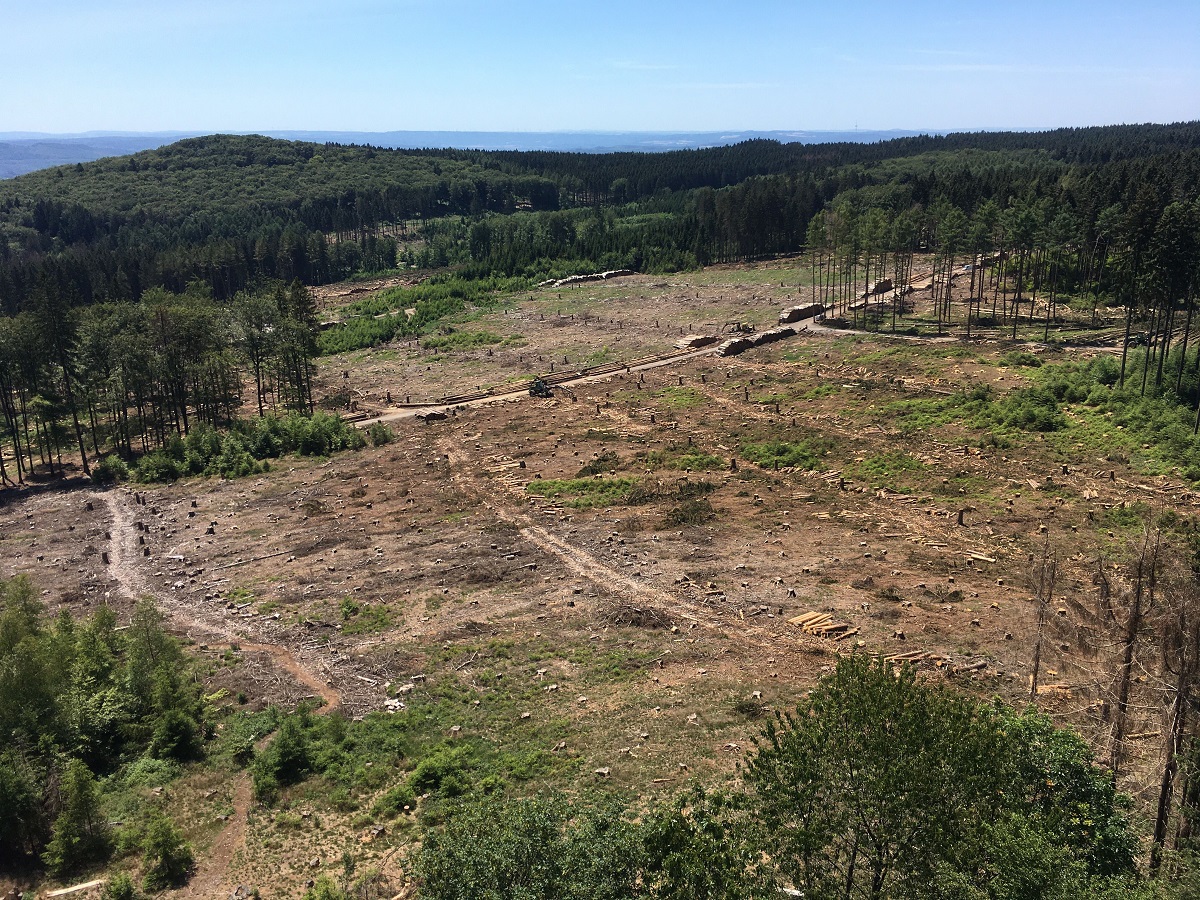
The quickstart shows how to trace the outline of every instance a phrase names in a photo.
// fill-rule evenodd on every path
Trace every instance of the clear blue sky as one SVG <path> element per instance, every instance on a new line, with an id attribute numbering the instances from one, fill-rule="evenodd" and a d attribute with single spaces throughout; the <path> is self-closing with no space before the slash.
<path id="1" fill-rule="evenodd" d="M 4 55 L 0 110 L 0 131 L 171 130 L 565 130 L 882 129 L 1038 127 L 1200 119 L 1200 0 L 886 0 L 882 2 L 743 0 L 214 0 L 0 0 Z"/>

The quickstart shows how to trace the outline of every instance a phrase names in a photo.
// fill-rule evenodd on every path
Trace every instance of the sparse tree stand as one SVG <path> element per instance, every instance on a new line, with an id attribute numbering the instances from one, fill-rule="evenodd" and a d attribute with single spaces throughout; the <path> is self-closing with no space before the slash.
<path id="1" fill-rule="evenodd" d="M 1161 542 L 1160 532 L 1146 529 L 1134 570 L 1130 594 L 1120 637 L 1121 659 L 1116 681 L 1116 707 L 1111 736 L 1110 763 L 1114 781 L 1119 776 L 1124 757 L 1124 745 L 1126 736 L 1130 693 L 1134 672 L 1137 643 L 1147 612 L 1155 605 Z"/>

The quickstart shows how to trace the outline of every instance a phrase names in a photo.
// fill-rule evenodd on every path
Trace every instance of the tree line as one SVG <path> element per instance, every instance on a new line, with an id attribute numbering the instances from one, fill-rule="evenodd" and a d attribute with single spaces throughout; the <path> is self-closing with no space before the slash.
<path id="1" fill-rule="evenodd" d="M 178 295 L 155 287 L 135 302 L 73 306 L 50 285 L 36 292 L 29 309 L 6 320 L 0 336 L 0 445 L 0 484 L 22 484 L 38 467 L 53 475 L 63 470 L 63 454 L 77 455 L 84 473 L 90 474 L 89 458 L 114 453 L 128 460 L 165 450 L 181 455 L 185 438 L 231 427 L 248 406 L 260 419 L 270 413 L 312 415 L 315 410 L 313 384 L 317 326 L 312 296 L 299 282 L 236 294 L 228 304 L 216 303 L 207 287 L 195 283 Z M 243 397 L 243 382 L 253 385 L 250 398 Z"/>
<path id="2" fill-rule="evenodd" d="M 49 280 L 84 303 L 137 298 L 151 286 L 180 291 L 191 281 L 203 280 L 221 300 L 265 277 L 314 284 L 340 279 L 356 270 L 393 267 L 398 249 L 427 223 L 453 218 L 592 207 L 636 213 L 668 212 L 673 227 L 647 226 L 640 241 L 642 258 L 666 267 L 794 251 L 803 244 L 809 217 L 844 191 L 867 189 L 877 205 L 929 207 L 941 198 L 969 212 L 988 198 L 1004 206 L 1011 199 L 1050 199 L 1092 225 L 1099 211 L 1150 184 L 1160 209 L 1173 199 L 1194 197 L 1200 178 L 1195 123 L 1022 133 L 966 134 L 861 144 L 801 145 L 758 140 L 727 147 L 665 153 L 570 154 L 469 151 L 399 151 L 227 136 L 198 138 L 128 157 L 46 170 L 0 183 L 0 307 L 10 314 L 24 307 L 39 284 Z M 600 250 L 626 252 L 610 239 Z"/>
<path id="3" fill-rule="evenodd" d="M 21 482 L 37 464 L 55 471 L 65 450 L 85 459 L 113 449 L 127 459 L 163 450 L 194 427 L 227 428 L 245 412 L 313 412 L 312 358 L 413 333 L 502 284 L 510 288 L 548 277 L 606 268 L 669 272 L 719 262 L 805 251 L 814 299 L 831 308 L 831 318 L 868 328 L 992 328 L 1048 337 L 1067 308 L 1120 308 L 1126 315 L 1120 385 L 1136 368 L 1142 393 L 1181 395 L 1200 365 L 1200 344 L 1194 340 L 1200 155 L 1194 124 L 901 140 L 873 145 L 786 146 L 767 141 L 672 154 L 495 154 L 455 151 L 405 152 L 226 137 L 197 139 L 127 158 L 50 170 L 0 185 L 0 436 L 0 482 Z M 415 321 L 361 316 L 320 337 L 304 285 L 398 262 L 456 269 L 457 277 L 417 298 Z M 864 298 L 873 284 L 910 282 L 915 257 L 932 253 L 933 318 L 913 321 L 900 292 Z M 435 210 L 404 206 L 413 190 L 450 198 Z M 379 230 L 385 220 L 425 215 L 411 232 Z M 605 192 L 597 187 L 619 170 L 631 183 Z M 526 177 L 553 188 L 534 202 Z M 350 220 L 331 217 L 333 188 Z M 951 291 L 955 280 L 969 282 L 966 304 Z M 242 376 L 253 381 L 253 394 L 243 402 Z"/>

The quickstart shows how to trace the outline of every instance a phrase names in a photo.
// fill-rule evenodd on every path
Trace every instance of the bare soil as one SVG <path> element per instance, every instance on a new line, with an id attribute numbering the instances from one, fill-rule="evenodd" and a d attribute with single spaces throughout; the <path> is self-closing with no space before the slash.
<path id="1" fill-rule="evenodd" d="M 1096 558 L 1118 554 L 1122 539 L 1106 512 L 1140 499 L 1194 516 L 1197 500 L 1181 482 L 1139 476 L 1126 464 L 1086 457 L 1065 461 L 1035 438 L 1007 448 L 981 446 L 979 435 L 957 426 L 903 433 L 887 413 L 893 404 L 986 382 L 1003 390 L 1024 382 L 1021 373 L 996 367 L 1000 337 L 947 345 L 813 331 L 727 360 L 710 355 L 575 385 L 576 398 L 521 399 L 464 408 L 435 424 L 393 417 L 393 443 L 325 460 L 283 460 L 261 478 L 98 490 L 80 486 L 14 495 L 0 509 L 0 576 L 30 573 L 51 608 L 110 604 L 125 613 L 139 596 L 154 597 L 179 634 L 212 659 L 234 647 L 239 665 L 214 669 L 212 685 L 246 693 L 251 708 L 309 698 L 357 717 L 383 708 L 391 686 L 422 676 L 455 680 L 476 690 L 485 711 L 462 727 L 508 738 L 561 721 L 583 783 L 605 768 L 610 786 L 666 795 L 693 777 L 711 780 L 731 774 L 762 724 L 734 711 L 738 700 L 786 711 L 846 652 L 910 656 L 928 676 L 1021 704 L 1028 696 L 1035 609 L 1029 585 L 1030 562 L 1049 538 L 1061 563 L 1039 704 L 1103 744 L 1102 697 L 1112 679 L 1091 609 Z M 524 379 L 531 372 L 665 351 L 683 333 L 720 331 L 727 321 L 772 326 L 781 307 L 807 298 L 803 272 L 777 263 L 540 291 L 504 310 L 454 327 L 494 331 L 511 342 L 503 347 L 437 354 L 410 343 L 327 360 L 320 376 L 325 391 L 352 390 L 369 409 L 386 411 L 386 395 L 431 398 Z M 324 832 L 279 845 L 269 813 L 252 809 L 247 777 L 231 775 L 214 800 L 184 785 L 197 811 L 192 834 L 207 853 L 186 896 L 218 896 L 240 882 L 272 887 L 272 896 L 299 896 L 314 871 L 307 858 L 336 859 L 345 846 L 397 875 L 395 852 L 407 838 L 365 843 L 345 818 L 323 810 Z M 617 475 L 643 477 L 651 490 L 645 502 L 581 508 L 528 491 L 535 482 L 571 478 L 601 453 L 615 454 Z M 487 718 L 488 705 L 503 689 L 481 679 L 500 641 L 515 658 L 538 650 L 527 676 L 545 698 L 516 726 Z M 816 471 L 762 469 L 743 459 L 742 446 L 771 440 L 816 442 L 827 454 Z M 714 517 L 694 526 L 666 522 L 684 482 L 708 482 Z M 342 601 L 386 606 L 389 625 L 356 635 Z M 787 620 L 810 611 L 824 612 L 853 633 L 839 639 L 808 634 Z M 917 462 L 915 470 L 881 479 L 864 474 L 866 463 L 898 454 Z M 1145 737 L 1145 761 L 1155 759 L 1157 711 L 1150 705 L 1130 730 Z M 719 461 L 710 471 L 685 471 L 662 463 L 690 451 Z M 615 675 L 578 663 L 579 647 L 613 660 Z M 1125 785 L 1142 797 L 1152 788 L 1142 768 Z"/>

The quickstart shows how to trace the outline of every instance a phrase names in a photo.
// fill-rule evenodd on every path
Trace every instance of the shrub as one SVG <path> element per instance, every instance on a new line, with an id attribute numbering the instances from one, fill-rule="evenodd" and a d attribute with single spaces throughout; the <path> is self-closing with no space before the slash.
<path id="1" fill-rule="evenodd" d="M 742 449 L 743 457 L 763 468 L 778 468 L 783 467 L 814 470 L 820 466 L 821 459 L 827 451 L 826 447 L 814 441 L 787 442 L 776 440 L 747 444 Z"/>
<path id="2" fill-rule="evenodd" d="M 119 456 L 115 454 L 108 454 L 92 469 L 92 480 L 98 484 L 112 484 L 129 480 L 131 473 L 128 464 Z"/>
<path id="3" fill-rule="evenodd" d="M 131 876 L 126 873 L 119 873 L 112 877 L 104 887 L 101 893 L 101 900 L 136 900 L 137 896 L 136 888 Z"/>
<path id="4" fill-rule="evenodd" d="M 139 482 L 169 482 L 177 480 L 186 473 L 185 468 L 181 460 L 175 459 L 166 450 L 158 450 L 143 456 L 138 462 L 136 468 L 136 477 Z"/>
<path id="5" fill-rule="evenodd" d="M 412 787 L 407 780 L 390 789 L 382 795 L 373 807 L 373 812 L 377 815 L 394 818 L 402 814 L 407 806 L 410 811 L 415 807 L 416 796 Z"/>
<path id="6" fill-rule="evenodd" d="M 437 793 L 445 797 L 453 797 L 466 793 L 470 787 L 470 775 L 464 753 L 460 748 L 442 747 L 420 761 L 409 777 L 408 784 L 414 793 Z"/>
<path id="7" fill-rule="evenodd" d="M 689 499 L 668 511 L 665 518 L 665 522 L 668 527 L 677 526 L 697 526 L 715 517 L 715 510 L 707 499 Z"/>
<path id="8" fill-rule="evenodd" d="M 394 433 L 390 427 L 381 422 L 375 422 L 370 425 L 367 432 L 372 446 L 382 446 L 391 443 L 395 437 Z"/>
<path id="9" fill-rule="evenodd" d="M 185 884 L 193 870 L 194 858 L 191 847 L 183 838 L 182 834 L 172 821 L 164 816 L 158 815 L 151 820 L 144 833 L 142 845 L 145 874 L 143 884 L 146 890 L 157 891 Z"/>
<path id="10" fill-rule="evenodd" d="M 1002 355 L 998 360 L 998 364 L 1002 367 L 1024 367 L 1037 368 L 1042 366 L 1043 362 L 1040 357 L 1027 351 L 1017 350 L 1010 350 Z"/>
<path id="11" fill-rule="evenodd" d="M 586 478 L 591 476 L 600 475 L 616 470 L 620 464 L 620 458 L 614 451 L 605 450 L 596 457 L 583 465 L 576 474 L 575 478 Z"/>

